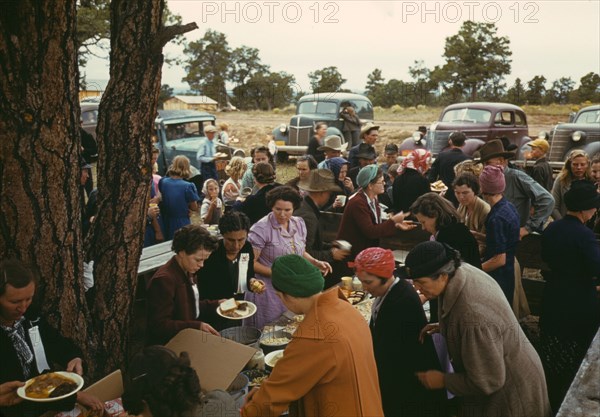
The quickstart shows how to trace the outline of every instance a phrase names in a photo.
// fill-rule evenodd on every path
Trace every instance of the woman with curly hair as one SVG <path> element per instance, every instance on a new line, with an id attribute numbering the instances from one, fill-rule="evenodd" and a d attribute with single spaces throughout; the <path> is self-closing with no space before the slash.
<path id="1" fill-rule="evenodd" d="M 187 352 L 183 352 L 178 356 L 168 348 L 161 346 L 149 346 L 136 354 L 132 360 L 124 382 L 125 391 L 122 397 L 123 406 L 129 415 L 182 417 L 197 417 L 240 416 L 232 397 L 226 391 L 218 390 L 210 391 L 205 394 L 201 393 L 200 381 L 196 372 L 190 365 L 190 359 Z"/>
<path id="2" fill-rule="evenodd" d="M 225 168 L 225 172 L 229 177 L 223 185 L 222 194 L 223 202 L 227 205 L 233 205 L 233 204 L 239 195 L 241 188 L 241 179 L 246 171 L 247 165 L 243 158 L 239 157 L 233 157 Z"/>
<path id="3" fill-rule="evenodd" d="M 569 190 L 573 181 L 584 180 L 592 180 L 590 159 L 585 151 L 578 149 L 574 149 L 569 155 L 561 171 L 556 178 L 551 191 L 555 201 L 555 207 L 552 213 L 553 220 L 558 220 L 564 217 L 567 213 L 567 209 L 564 197 L 565 193 Z"/>
<path id="4" fill-rule="evenodd" d="M 161 206 L 165 228 L 165 240 L 171 240 L 176 230 L 191 223 L 189 214 L 189 210 L 197 212 L 199 208 L 198 202 L 200 198 L 196 187 L 193 183 L 186 181 L 191 175 L 190 161 L 187 157 L 180 155 L 174 158 L 167 172 L 167 175 L 159 181 L 159 189 L 162 196 Z"/>
<path id="5" fill-rule="evenodd" d="M 265 282 L 265 290 L 263 294 L 246 293 L 245 299 L 256 304 L 258 309 L 255 315 L 244 321 L 244 325 L 248 325 L 261 328 L 279 318 L 287 309 L 276 295 L 271 282 L 271 266 L 277 257 L 288 254 L 296 254 L 302 256 L 318 268 L 324 275 L 333 271 L 330 264 L 313 258 L 306 250 L 306 241 L 307 229 L 303 219 L 292 215 L 294 210 L 299 209 L 302 199 L 300 195 L 292 186 L 279 186 L 268 192 L 266 196 L 266 203 L 271 212 L 253 225 L 250 230 L 249 239 L 254 251 L 254 268 L 257 278 Z"/>

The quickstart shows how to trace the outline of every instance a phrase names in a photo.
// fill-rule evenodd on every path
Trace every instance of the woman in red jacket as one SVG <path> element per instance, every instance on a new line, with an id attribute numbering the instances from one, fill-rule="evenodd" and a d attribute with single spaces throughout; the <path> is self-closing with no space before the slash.
<path id="1" fill-rule="evenodd" d="M 399 212 L 384 222 L 377 197 L 385 191 L 383 172 L 373 163 L 362 168 L 356 177 L 360 190 L 351 197 L 344 212 L 338 232 L 337 239 L 345 240 L 352 244 L 352 259 L 365 248 L 379 246 L 379 238 L 393 236 L 396 232 L 396 228 L 403 230 L 411 230 L 417 226 L 402 222 L 410 213 Z"/>

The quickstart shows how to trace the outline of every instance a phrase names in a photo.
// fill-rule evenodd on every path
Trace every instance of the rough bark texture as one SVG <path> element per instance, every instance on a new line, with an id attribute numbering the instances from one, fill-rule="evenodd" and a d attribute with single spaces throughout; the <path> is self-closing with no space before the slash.
<path id="1" fill-rule="evenodd" d="M 92 307 L 94 324 L 99 344 L 95 360 L 98 372 L 108 372 L 122 366 L 126 359 L 129 343 L 128 333 L 137 283 L 137 270 L 142 247 L 151 178 L 151 137 L 160 89 L 162 62 L 162 46 L 176 35 L 196 27 L 165 28 L 160 25 L 165 0 L 139 1 L 113 0 L 111 4 L 111 30 L 110 79 L 100 105 L 97 133 L 99 148 L 98 179 L 99 211 L 88 243 L 90 256 L 95 262 L 96 298 Z"/>
<path id="2" fill-rule="evenodd" d="M 71 338 L 89 354 L 87 316 L 82 282 L 81 207 L 79 184 L 80 170 L 79 166 L 80 142 L 79 132 L 78 77 L 74 40 L 76 16 L 76 0 L 37 1 L 33 0 L 11 0 L 2 2 L 0 17 L 0 259 L 12 257 L 23 260 L 37 269 L 41 279 L 37 294 L 47 318 L 66 336 Z"/>

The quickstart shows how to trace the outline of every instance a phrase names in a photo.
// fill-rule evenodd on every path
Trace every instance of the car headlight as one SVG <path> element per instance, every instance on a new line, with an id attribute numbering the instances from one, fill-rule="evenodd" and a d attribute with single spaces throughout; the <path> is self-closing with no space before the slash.
<path id="1" fill-rule="evenodd" d="M 281 124 L 279 127 L 279 131 L 282 133 L 286 133 L 287 131 L 287 125 L 285 124 Z"/>
<path id="2" fill-rule="evenodd" d="M 549 135 L 548 132 L 544 131 L 540 131 L 537 137 L 537 138 L 542 139 L 548 140 L 549 139 Z"/>
<path id="3" fill-rule="evenodd" d="M 421 140 L 421 132 L 417 131 L 412 134 L 413 141 L 417 142 Z"/>
<path id="4" fill-rule="evenodd" d="M 571 137 L 574 142 L 578 142 L 581 140 L 585 138 L 585 133 L 581 131 L 575 131 L 571 136 Z"/>

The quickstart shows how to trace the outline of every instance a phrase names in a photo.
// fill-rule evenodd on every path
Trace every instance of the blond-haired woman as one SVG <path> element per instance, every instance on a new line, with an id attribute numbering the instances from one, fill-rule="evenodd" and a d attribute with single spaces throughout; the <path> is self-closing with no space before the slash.
<path id="1" fill-rule="evenodd" d="M 233 205 L 239 195 L 241 187 L 241 183 L 240 181 L 244 174 L 247 168 L 247 165 L 244 159 L 240 157 L 233 157 L 226 167 L 225 172 L 229 177 L 223 185 L 222 192 L 222 196 L 223 202 L 227 205 Z"/>
<path id="2" fill-rule="evenodd" d="M 165 240 L 171 240 L 175 231 L 182 227 L 191 223 L 189 214 L 189 210 L 198 212 L 199 208 L 198 202 L 200 199 L 196 186 L 192 183 L 185 180 L 191 176 L 190 160 L 186 157 L 181 155 L 175 157 L 167 172 L 167 175 L 160 180 L 159 187 L 162 197 L 162 211 L 166 234 L 165 235 Z"/>
<path id="3" fill-rule="evenodd" d="M 590 158 L 584 150 L 576 149 L 569 154 L 561 171 L 556 178 L 552 190 L 552 195 L 555 201 L 555 206 L 552 216 L 554 220 L 558 220 L 562 218 L 566 215 L 567 209 L 564 199 L 564 195 L 571 187 L 572 181 L 583 180 L 588 180 L 592 181 Z"/>

